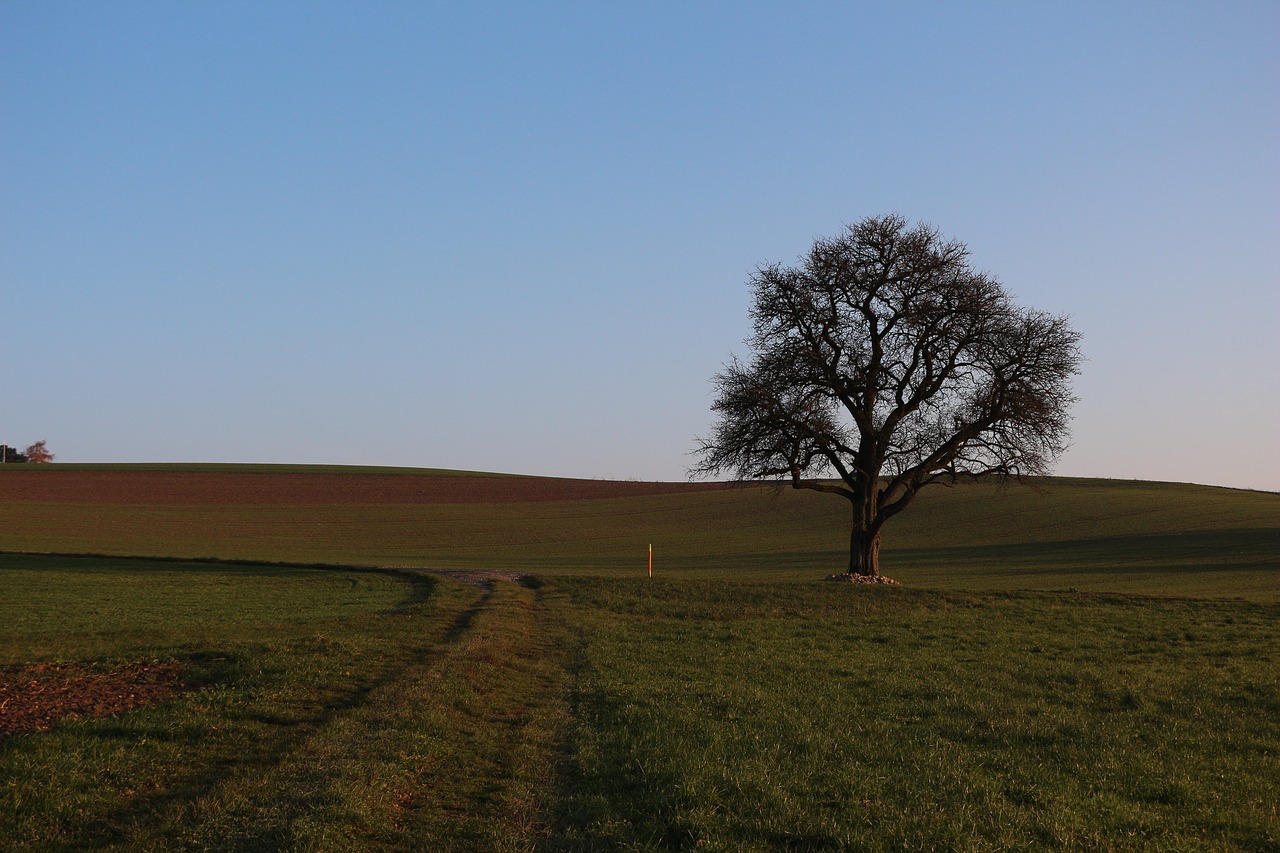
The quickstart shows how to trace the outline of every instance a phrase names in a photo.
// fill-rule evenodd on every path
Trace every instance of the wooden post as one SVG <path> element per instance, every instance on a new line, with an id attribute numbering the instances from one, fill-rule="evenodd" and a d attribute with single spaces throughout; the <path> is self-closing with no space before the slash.
<path id="1" fill-rule="evenodd" d="M 648 560 L 648 575 L 651 579 L 653 576 L 653 548 L 652 544 L 649 545 Z"/>

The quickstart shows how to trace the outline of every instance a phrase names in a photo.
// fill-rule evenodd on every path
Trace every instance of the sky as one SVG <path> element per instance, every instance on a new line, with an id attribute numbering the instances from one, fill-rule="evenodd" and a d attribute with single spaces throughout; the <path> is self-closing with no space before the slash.
<path id="1" fill-rule="evenodd" d="M 973 265 L 998 277 L 1021 304 L 1073 318 L 1087 360 L 1077 383 L 1071 444 L 1056 473 L 1280 489 L 1280 3 L 1261 2 L 476 2 L 0 2 L 0 367 L 0 441 L 20 448 L 44 438 L 60 462 L 250 462 L 394 465 L 617 479 L 684 480 L 697 440 L 712 427 L 713 377 L 733 355 L 747 356 L 749 276 L 763 262 L 793 263 L 813 242 L 867 216 L 896 212 L 969 244 Z"/>

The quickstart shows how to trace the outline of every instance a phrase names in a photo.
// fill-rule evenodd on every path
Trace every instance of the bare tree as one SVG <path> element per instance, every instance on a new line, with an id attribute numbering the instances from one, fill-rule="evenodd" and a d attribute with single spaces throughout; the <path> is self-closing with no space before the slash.
<path id="1" fill-rule="evenodd" d="M 1046 473 L 1067 444 L 1072 377 L 1079 372 L 1079 337 L 1066 318 L 1015 306 L 998 279 L 969 267 L 967 246 L 922 223 L 912 227 L 898 214 L 864 219 L 836 238 L 818 240 L 795 267 L 767 264 L 752 275 L 754 333 L 747 341 L 754 353 L 749 363 L 734 360 L 715 377 L 717 421 L 709 438 L 699 440 L 701 459 L 693 475 L 729 473 L 737 480 L 773 480 L 846 498 L 853 508 L 848 574 L 879 577 L 879 551 L 883 524 L 906 508 L 923 486 L 973 477 L 1005 477 Z"/>
<path id="2" fill-rule="evenodd" d="M 27 447 L 24 454 L 29 462 L 34 463 L 46 463 L 51 462 L 55 459 L 55 455 L 48 451 L 45 440 L 40 440 Z"/>

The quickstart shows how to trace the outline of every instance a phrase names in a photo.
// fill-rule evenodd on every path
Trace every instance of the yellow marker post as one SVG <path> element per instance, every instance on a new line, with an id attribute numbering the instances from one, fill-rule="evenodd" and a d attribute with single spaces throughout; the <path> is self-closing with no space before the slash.
<path id="1" fill-rule="evenodd" d="M 653 576 L 653 548 L 652 544 L 649 545 L 648 564 L 648 575 L 651 579 Z"/>

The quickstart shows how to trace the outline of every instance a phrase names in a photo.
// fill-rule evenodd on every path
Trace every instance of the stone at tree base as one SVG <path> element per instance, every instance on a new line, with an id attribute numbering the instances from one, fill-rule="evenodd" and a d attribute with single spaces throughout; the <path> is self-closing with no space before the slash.
<path id="1" fill-rule="evenodd" d="M 862 584 L 880 584 L 899 585 L 898 581 L 888 577 L 882 576 L 859 575 L 846 573 L 828 575 L 826 579 L 830 581 L 844 582 Z"/>

